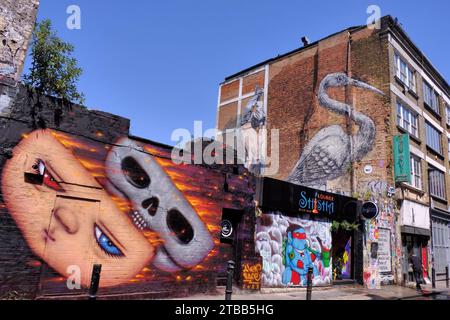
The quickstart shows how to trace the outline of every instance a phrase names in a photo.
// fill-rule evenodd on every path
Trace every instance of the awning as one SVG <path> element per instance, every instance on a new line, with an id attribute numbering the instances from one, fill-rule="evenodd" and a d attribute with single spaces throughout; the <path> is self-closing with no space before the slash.
<path id="1" fill-rule="evenodd" d="M 430 230 L 426 229 L 419 228 L 415 227 L 407 226 L 401 226 L 401 232 L 403 233 L 415 235 L 431 237 L 431 233 Z"/>
<path id="2" fill-rule="evenodd" d="M 431 209 L 431 214 L 433 218 L 438 218 L 442 220 L 444 220 L 450 222 L 450 212 L 438 209 L 439 208 L 435 208 L 437 207 Z"/>

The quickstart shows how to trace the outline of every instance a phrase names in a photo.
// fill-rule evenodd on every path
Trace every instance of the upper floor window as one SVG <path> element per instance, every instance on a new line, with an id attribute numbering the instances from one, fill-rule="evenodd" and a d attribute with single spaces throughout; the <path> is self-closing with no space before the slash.
<path id="1" fill-rule="evenodd" d="M 411 185 L 416 188 L 418 189 L 422 189 L 422 175 L 421 162 L 420 158 L 417 157 L 413 155 L 411 155 Z"/>
<path id="2" fill-rule="evenodd" d="M 432 125 L 427 121 L 425 122 L 426 132 L 426 142 L 428 147 L 440 154 L 442 154 L 442 152 L 441 133 Z"/>
<path id="3" fill-rule="evenodd" d="M 408 88 L 414 92 L 416 92 L 416 84 L 415 73 L 413 69 L 407 64 L 405 60 L 401 58 L 398 54 L 395 54 L 396 75 Z"/>
<path id="4" fill-rule="evenodd" d="M 411 110 L 401 102 L 397 100 L 397 124 L 402 128 L 411 134 L 412 136 L 419 137 L 418 132 L 418 115 L 414 112 Z"/>
<path id="5" fill-rule="evenodd" d="M 446 103 L 445 105 L 446 115 L 446 122 L 449 126 L 450 124 L 450 105 Z"/>
<path id="6" fill-rule="evenodd" d="M 438 96 L 436 92 L 429 84 L 424 81 L 423 85 L 424 91 L 424 101 L 432 110 L 438 114 L 440 114 L 439 109 L 439 107 Z"/>
<path id="7" fill-rule="evenodd" d="M 450 160 L 450 137 L 448 140 L 448 154 Z"/>
<path id="8" fill-rule="evenodd" d="M 445 175 L 444 173 L 437 169 L 433 167 L 430 167 L 429 174 L 429 186 L 430 190 L 429 191 L 431 195 L 442 199 L 446 199 Z"/>

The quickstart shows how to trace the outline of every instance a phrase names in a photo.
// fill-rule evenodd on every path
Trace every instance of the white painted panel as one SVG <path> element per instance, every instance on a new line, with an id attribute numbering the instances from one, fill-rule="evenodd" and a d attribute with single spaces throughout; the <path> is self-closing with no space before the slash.
<path id="1" fill-rule="evenodd" d="M 404 200 L 402 204 L 400 212 L 401 212 L 401 219 L 402 225 L 406 226 L 410 226 L 425 229 L 430 229 L 430 220 L 429 209 L 427 206 L 416 203 L 408 200 Z"/>

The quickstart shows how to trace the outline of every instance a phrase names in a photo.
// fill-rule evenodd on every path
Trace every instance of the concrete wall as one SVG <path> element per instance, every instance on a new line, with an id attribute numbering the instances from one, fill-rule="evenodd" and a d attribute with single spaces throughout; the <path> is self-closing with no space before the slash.
<path id="1" fill-rule="evenodd" d="M 0 0 L 0 80 L 4 81 L 8 80 L 13 82 L 19 80 L 22 72 L 24 62 L 27 52 L 28 44 L 32 34 L 35 22 L 37 11 L 39 4 L 39 0 Z"/>

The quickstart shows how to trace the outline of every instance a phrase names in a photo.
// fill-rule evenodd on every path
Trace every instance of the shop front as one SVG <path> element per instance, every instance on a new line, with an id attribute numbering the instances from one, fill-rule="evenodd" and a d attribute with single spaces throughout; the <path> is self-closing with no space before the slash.
<path id="1" fill-rule="evenodd" d="M 262 269 L 262 287 L 301 287 L 306 285 L 308 268 L 313 268 L 313 286 L 327 286 L 351 279 L 361 282 L 363 277 L 362 262 L 362 235 L 358 214 L 359 202 L 353 198 L 309 188 L 270 178 L 262 178 L 258 181 L 256 199 L 259 210 L 256 228 L 256 252 L 260 254 L 263 262 Z"/>
<path id="2" fill-rule="evenodd" d="M 423 269 L 423 277 L 426 282 L 430 283 L 431 276 L 430 263 L 430 248 L 429 246 L 431 233 L 430 228 L 430 221 L 429 208 L 422 204 L 407 200 L 403 200 L 401 208 L 402 261 L 402 271 L 404 280 L 411 282 L 415 282 L 411 261 L 412 256 L 417 256 L 422 263 Z"/>

